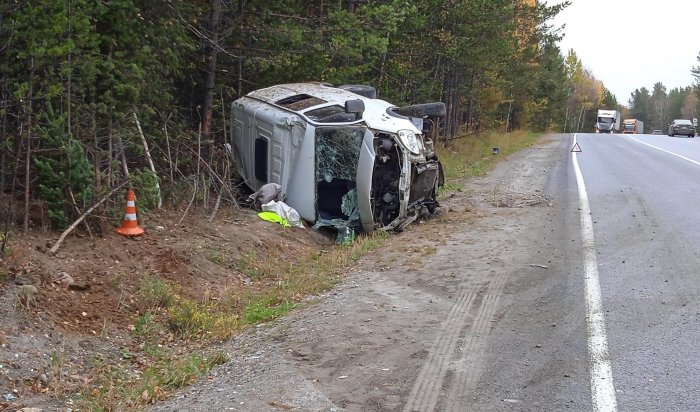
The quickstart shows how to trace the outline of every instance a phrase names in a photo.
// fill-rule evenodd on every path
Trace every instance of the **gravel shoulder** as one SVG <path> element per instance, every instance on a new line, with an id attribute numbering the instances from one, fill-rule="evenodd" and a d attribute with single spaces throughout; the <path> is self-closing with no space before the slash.
<path id="1" fill-rule="evenodd" d="M 582 300 L 574 298 L 555 303 L 549 293 L 576 293 L 581 286 L 566 270 L 576 259 L 576 211 L 559 207 L 568 204 L 552 186 L 565 187 L 569 181 L 552 182 L 552 171 L 565 165 L 569 155 L 569 138 L 553 134 L 537 145 L 501 160 L 489 174 L 466 182 L 462 191 L 445 200 L 441 217 L 413 225 L 364 258 L 333 291 L 310 299 L 307 306 L 274 323 L 264 324 L 231 340 L 225 349 L 232 360 L 211 372 L 205 379 L 155 407 L 152 411 L 298 411 L 537 410 L 586 409 L 589 401 L 584 390 L 587 384 L 585 341 L 585 318 L 569 314 L 581 308 Z M 533 396 L 540 391 L 547 400 L 547 409 Z"/>

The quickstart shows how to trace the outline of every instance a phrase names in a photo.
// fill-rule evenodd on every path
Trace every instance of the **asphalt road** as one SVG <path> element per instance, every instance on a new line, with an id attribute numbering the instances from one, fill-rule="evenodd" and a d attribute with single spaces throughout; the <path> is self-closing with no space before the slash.
<path id="1" fill-rule="evenodd" d="M 700 139 L 651 135 L 607 135 L 581 134 L 576 137 L 582 152 L 576 155 L 586 186 L 594 229 L 595 245 L 613 381 L 619 410 L 630 411 L 700 411 L 700 393 L 697 388 L 700 377 L 700 330 L 697 326 L 700 316 L 700 230 Z"/>

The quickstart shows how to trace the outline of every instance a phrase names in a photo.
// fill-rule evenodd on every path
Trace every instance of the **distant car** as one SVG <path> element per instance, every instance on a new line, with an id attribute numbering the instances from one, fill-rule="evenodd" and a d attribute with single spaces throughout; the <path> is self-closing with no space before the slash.
<path id="1" fill-rule="evenodd" d="M 664 133 L 660 130 L 658 129 L 654 129 L 656 130 L 653 130 L 651 134 L 654 135 L 661 135 Z"/>
<path id="2" fill-rule="evenodd" d="M 694 137 L 696 132 L 695 128 L 690 120 L 684 119 L 675 119 L 670 125 L 669 123 L 668 134 L 670 136 L 675 136 L 676 134 L 685 135 L 689 137 Z"/>

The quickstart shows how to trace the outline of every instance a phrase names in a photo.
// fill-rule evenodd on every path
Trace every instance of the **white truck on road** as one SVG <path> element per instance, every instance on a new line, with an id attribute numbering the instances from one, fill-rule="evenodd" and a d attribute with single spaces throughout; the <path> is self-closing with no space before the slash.
<path id="1" fill-rule="evenodd" d="M 596 122 L 595 126 L 596 130 L 596 133 L 618 133 L 620 130 L 620 125 L 621 119 L 620 112 L 616 110 L 598 110 Z"/>

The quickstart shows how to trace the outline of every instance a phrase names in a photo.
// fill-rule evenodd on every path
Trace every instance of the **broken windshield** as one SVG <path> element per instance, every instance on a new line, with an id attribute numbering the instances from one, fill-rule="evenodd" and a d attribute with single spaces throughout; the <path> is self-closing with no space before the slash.
<path id="1" fill-rule="evenodd" d="M 346 127 L 340 128 L 324 127 L 316 129 L 316 178 L 317 182 L 323 181 L 330 182 L 334 179 L 355 180 L 360 149 L 364 135 L 365 129 L 360 127 Z"/>
<path id="2" fill-rule="evenodd" d="M 361 147 L 366 129 L 361 127 L 321 127 L 316 130 L 315 154 L 316 160 L 315 166 L 316 182 L 316 200 L 318 219 L 317 226 L 352 227 L 359 227 L 359 213 L 357 206 L 356 178 Z"/>

